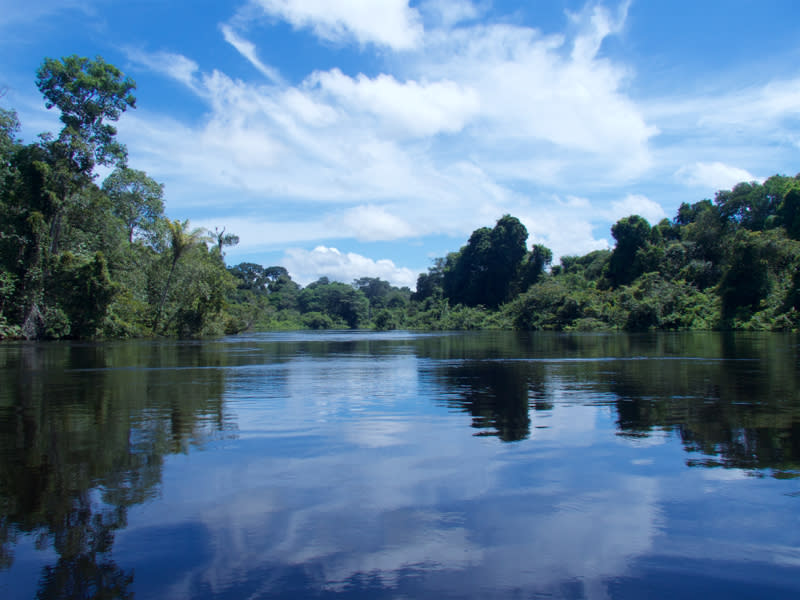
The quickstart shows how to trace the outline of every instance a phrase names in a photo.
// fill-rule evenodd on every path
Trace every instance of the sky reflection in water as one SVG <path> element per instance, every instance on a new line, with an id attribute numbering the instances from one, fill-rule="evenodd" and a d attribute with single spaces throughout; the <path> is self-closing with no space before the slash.
<path id="1" fill-rule="evenodd" d="M 4 416 L 29 427 L 27 435 L 7 426 L 3 431 L 3 498 L 7 549 L 14 563 L 0 574 L 2 597 L 60 597 L 68 580 L 102 572 L 112 588 L 143 598 L 404 597 L 529 597 L 538 594 L 559 598 L 718 597 L 797 597 L 800 586 L 800 483 L 797 479 L 800 441 L 796 337 L 656 336 L 536 336 L 509 334 L 338 333 L 269 334 L 202 343 L 14 346 L 0 348 L 6 391 L 1 394 Z M 105 547 L 89 541 L 99 525 L 66 525 L 17 490 L 33 483 L 73 500 L 59 515 L 118 513 L 103 531 L 110 538 Z M 21 459 L 10 450 L 48 434 L 70 451 L 48 455 L 49 464 L 92 472 L 85 485 L 52 482 L 58 475 L 31 475 L 31 456 L 55 452 L 44 443 Z M 59 414 L 62 433 L 53 434 L 43 414 Z M 37 534 L 47 541 L 36 551 L 31 541 Z M 59 542 L 66 535 L 83 541 Z"/>

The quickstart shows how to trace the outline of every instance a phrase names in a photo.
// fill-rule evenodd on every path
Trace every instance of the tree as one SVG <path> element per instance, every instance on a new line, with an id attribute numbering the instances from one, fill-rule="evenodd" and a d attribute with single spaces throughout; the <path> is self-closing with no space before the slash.
<path id="1" fill-rule="evenodd" d="M 428 269 L 428 272 L 419 274 L 416 286 L 416 291 L 411 295 L 411 300 L 420 302 L 429 298 L 435 298 L 437 299 L 442 297 L 444 271 L 446 264 L 446 259 L 440 257 L 434 260 L 434 265 Z"/>
<path id="2" fill-rule="evenodd" d="M 257 293 L 266 293 L 269 279 L 263 266 L 255 263 L 244 262 L 228 268 L 229 272 L 238 279 L 237 287 L 240 289 L 253 291 Z"/>
<path id="3" fill-rule="evenodd" d="M 617 243 L 611 255 L 608 266 L 608 273 L 613 285 L 617 286 L 629 284 L 641 273 L 641 265 L 636 253 L 644 247 L 650 237 L 651 229 L 649 223 L 639 215 L 632 215 L 621 219 L 612 226 L 611 233 Z"/>
<path id="4" fill-rule="evenodd" d="M 529 287 L 537 282 L 545 271 L 546 267 L 552 263 L 552 251 L 543 245 L 539 244 L 535 244 L 529 253 L 527 253 L 519 268 L 518 282 L 515 286 L 517 293 L 526 291 Z"/>
<path id="5" fill-rule="evenodd" d="M 486 227 L 475 230 L 466 245 L 459 252 L 448 255 L 443 278 L 444 295 L 454 304 L 460 303 L 470 306 L 483 305 L 490 308 L 495 308 L 508 299 L 511 291 L 512 282 L 516 279 L 520 265 L 526 253 L 527 230 L 517 218 L 510 215 L 503 215 L 492 230 Z"/>
<path id="6" fill-rule="evenodd" d="M 223 247 L 234 246 L 238 244 L 240 240 L 238 236 L 230 233 L 226 234 L 224 226 L 221 231 L 215 227 L 214 231 L 208 230 L 208 234 L 215 243 L 220 257 L 224 257 Z"/>
<path id="7" fill-rule="evenodd" d="M 170 246 L 170 254 L 171 258 L 169 271 L 155 315 L 153 326 L 153 333 L 157 334 L 164 306 L 175 271 L 178 262 L 185 253 L 192 247 L 202 243 L 206 240 L 204 229 L 198 228 L 188 231 L 188 219 L 182 222 L 178 220 L 166 222 L 169 234 Z"/>
<path id="8" fill-rule="evenodd" d="M 16 139 L 16 135 L 19 129 L 19 123 L 16 112 L 0 108 L 0 201 L 7 188 L 7 180 L 14 171 L 13 162 L 13 155 L 18 143 Z"/>
<path id="9" fill-rule="evenodd" d="M 135 87 L 133 80 L 125 77 L 119 69 L 98 57 L 94 61 L 73 55 L 59 60 L 46 58 L 37 72 L 37 87 L 45 98 L 45 104 L 48 109 L 56 107 L 61 111 L 60 119 L 64 126 L 57 139 L 43 138 L 49 153 L 47 177 L 54 208 L 50 226 L 50 255 L 56 255 L 59 246 L 63 214 L 70 196 L 93 178 L 93 169 L 98 164 L 106 166 L 124 163 L 127 155 L 125 147 L 116 140 L 116 128 L 109 122 L 116 122 L 126 109 L 135 107 L 135 99 L 131 92 Z"/>
<path id="10" fill-rule="evenodd" d="M 134 234 L 153 233 L 156 224 L 163 216 L 164 205 L 163 200 L 163 185 L 148 177 L 145 172 L 121 166 L 114 170 L 104 181 L 102 188 L 111 200 L 113 213 L 122 220 L 125 225 L 129 243 L 133 244 Z"/>
<path id="11" fill-rule="evenodd" d="M 368 299 L 372 308 L 385 307 L 388 297 L 394 289 L 390 283 L 379 278 L 369 277 L 362 277 L 355 280 L 352 285 L 356 289 L 361 290 Z"/>
<path id="12" fill-rule="evenodd" d="M 800 240 L 800 189 L 795 188 L 790 190 L 783 199 L 779 207 L 778 211 L 788 236 L 796 240 Z"/>
<path id="13" fill-rule="evenodd" d="M 336 318 L 351 328 L 357 328 L 367 320 L 368 316 L 369 301 L 362 291 L 340 282 L 330 282 L 327 277 L 323 277 L 310 284 L 299 293 L 298 302 L 303 313 L 317 312 Z"/>
<path id="14" fill-rule="evenodd" d="M 46 99 L 46 108 L 57 107 L 61 112 L 60 119 L 64 125 L 58 140 L 67 147 L 77 172 L 88 174 L 96 164 L 107 165 L 119 163 L 127 157 L 125 147 L 115 140 L 116 128 L 107 121 L 116 122 L 127 108 L 135 108 L 135 98 L 131 93 L 136 87 L 134 80 L 123 76 L 121 70 L 98 57 L 92 61 L 87 58 L 74 55 L 57 60 L 47 57 L 37 72 L 37 87 Z"/>

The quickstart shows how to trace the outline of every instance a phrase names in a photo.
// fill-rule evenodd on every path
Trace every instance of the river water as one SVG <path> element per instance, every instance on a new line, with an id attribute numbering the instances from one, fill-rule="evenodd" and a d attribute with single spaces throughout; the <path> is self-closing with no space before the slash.
<path id="1" fill-rule="evenodd" d="M 15 343 L 0 345 L 0 598 L 575 598 L 800 598 L 800 337 L 787 334 L 607 334 L 346 332 L 268 333 L 197 342 Z"/>

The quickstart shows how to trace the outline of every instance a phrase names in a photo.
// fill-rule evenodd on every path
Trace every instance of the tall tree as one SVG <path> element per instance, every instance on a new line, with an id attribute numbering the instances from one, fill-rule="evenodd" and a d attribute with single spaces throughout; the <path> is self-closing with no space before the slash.
<path id="1" fill-rule="evenodd" d="M 215 227 L 214 231 L 208 230 L 209 235 L 216 245 L 219 256 L 224 258 L 223 247 L 234 246 L 238 244 L 240 240 L 239 236 L 231 233 L 225 233 L 226 229 L 224 228 L 221 230 Z"/>
<path id="2" fill-rule="evenodd" d="M 164 205 L 163 198 L 163 185 L 148 177 L 145 172 L 121 166 L 114 170 L 103 183 L 102 189 L 108 196 L 112 203 L 112 209 L 115 215 L 121 219 L 125 225 L 129 244 L 133 243 L 135 235 L 147 232 L 152 233 L 156 224 L 163 216 Z"/>
<path id="3" fill-rule="evenodd" d="M 168 274 L 155 315 L 153 326 L 153 333 L 157 334 L 164 307 L 172 280 L 178 263 L 182 256 L 191 248 L 206 241 L 205 230 L 202 228 L 196 228 L 190 231 L 188 228 L 188 219 L 182 222 L 178 220 L 166 222 L 169 235 L 170 249 L 170 266 Z"/>
<path id="4" fill-rule="evenodd" d="M 44 96 L 47 109 L 56 108 L 61 111 L 60 119 L 64 126 L 56 139 L 46 138 L 45 143 L 50 156 L 47 172 L 50 192 L 54 204 L 49 230 L 51 256 L 57 253 L 60 241 L 62 220 L 70 196 L 92 179 L 94 166 L 124 164 L 127 154 L 125 147 L 116 140 L 116 129 L 110 122 L 116 122 L 126 109 L 135 107 L 135 99 L 132 93 L 136 85 L 117 68 L 98 57 L 94 60 L 73 55 L 59 60 L 46 58 L 37 72 L 37 87 Z"/>
<path id="5" fill-rule="evenodd" d="M 610 258 L 608 266 L 608 274 L 614 286 L 630 284 L 641 272 L 637 252 L 645 246 L 649 239 L 651 231 L 649 223 L 639 215 L 632 215 L 621 219 L 612 226 L 611 233 L 617 243 Z"/>
<path id="6" fill-rule="evenodd" d="M 526 241 L 528 234 L 524 225 L 515 217 L 505 214 L 492 229 L 485 227 L 475 230 L 466 245 L 459 252 L 448 255 L 444 271 L 443 284 L 444 295 L 452 302 L 472 306 L 483 305 L 490 308 L 495 308 L 508 299 L 512 284 L 516 278 L 522 261 L 526 254 Z"/>
<path id="7" fill-rule="evenodd" d="M 48 110 L 56 106 L 61 112 L 60 119 L 64 126 L 57 140 L 66 146 L 76 171 L 85 174 L 90 173 L 95 164 L 108 165 L 117 163 L 126 159 L 126 148 L 116 140 L 116 128 L 108 122 L 116 122 L 126 109 L 135 107 L 135 98 L 131 93 L 136 87 L 133 80 L 124 76 L 118 68 L 106 62 L 99 56 L 94 60 L 73 55 L 59 60 L 46 58 L 37 72 L 37 87 L 44 96 Z"/>

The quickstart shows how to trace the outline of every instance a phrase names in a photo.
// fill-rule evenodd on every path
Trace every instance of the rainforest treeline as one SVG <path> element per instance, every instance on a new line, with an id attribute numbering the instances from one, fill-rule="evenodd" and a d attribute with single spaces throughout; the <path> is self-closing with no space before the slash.
<path id="1" fill-rule="evenodd" d="M 60 110 L 61 130 L 27 145 L 17 138 L 19 123 L 15 111 L 0 108 L 0 338 L 56 339 L 218 335 L 251 330 L 314 328 L 438 329 L 443 330 L 502 328 L 566 330 L 721 329 L 796 330 L 800 327 L 800 177 L 774 176 L 762 183 L 744 182 L 709 199 L 681 205 L 675 217 L 652 225 L 636 214 L 622 219 L 611 228 L 615 248 L 562 258 L 552 265 L 552 251 L 541 245 L 527 246 L 528 232 L 517 218 L 505 214 L 493 226 L 476 229 L 461 249 L 437 260 L 417 280 L 416 292 L 365 276 L 349 284 L 322 279 L 301 288 L 283 267 L 244 263 L 227 267 L 224 249 L 239 242 L 235 233 L 190 228 L 189 222 L 165 218 L 163 186 L 127 163 L 126 147 L 117 140 L 114 124 L 125 110 L 135 108 L 135 83 L 103 58 L 45 59 L 35 77 L 48 109 Z M 95 171 L 102 165 L 111 173 L 99 183 Z"/>

